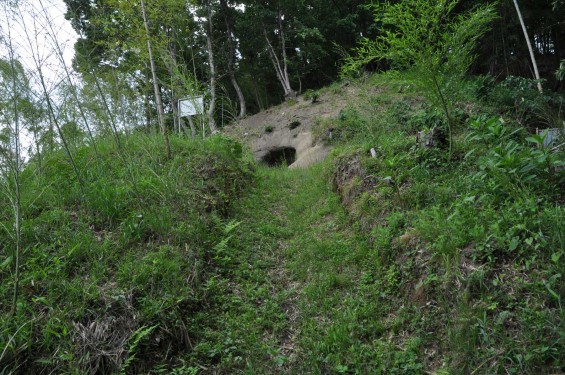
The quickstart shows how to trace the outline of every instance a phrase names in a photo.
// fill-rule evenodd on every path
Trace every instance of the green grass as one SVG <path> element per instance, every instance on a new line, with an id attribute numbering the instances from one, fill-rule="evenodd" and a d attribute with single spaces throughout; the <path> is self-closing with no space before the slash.
<path id="1" fill-rule="evenodd" d="M 563 262 L 559 261 L 565 249 L 561 229 L 564 221 L 563 200 L 563 151 L 552 152 L 539 146 L 541 139 L 532 136 L 517 123 L 514 110 L 505 111 L 501 121 L 491 95 L 488 103 L 480 103 L 470 91 L 468 101 L 460 106 L 460 121 L 455 130 L 454 158 L 449 162 L 445 147 L 425 148 L 416 143 L 416 133 L 420 130 L 444 126 L 434 110 L 414 99 L 413 94 L 400 95 L 392 90 L 388 77 L 373 76 L 372 86 L 388 85 L 383 94 L 369 96 L 351 106 L 338 118 L 325 126 L 334 128 L 335 134 L 344 135 L 332 141 L 338 147 L 332 173 L 332 179 L 354 221 L 358 222 L 378 252 L 378 265 L 372 275 L 378 284 L 393 286 L 381 308 L 383 317 L 392 315 L 393 323 L 380 325 L 390 347 L 403 347 L 407 342 L 420 343 L 411 347 L 415 366 L 422 370 L 455 373 L 526 373 L 563 371 L 563 338 L 565 316 L 562 309 Z M 378 156 L 373 160 L 368 152 L 373 146 Z M 376 100 L 381 105 L 372 108 Z"/>
<path id="2" fill-rule="evenodd" d="M 10 317 L 10 298 L 13 287 L 9 205 L 2 201 L 0 216 L 4 229 L 0 234 L 2 262 L 0 292 L 0 350 L 3 373 L 23 370 L 27 373 L 55 372 L 60 373 L 81 373 L 90 372 L 113 373 L 125 370 L 136 373 L 149 369 L 156 363 L 168 363 L 171 357 L 191 346 L 200 334 L 200 327 L 193 319 L 206 306 L 216 275 L 215 248 L 227 237 L 224 229 L 234 203 L 252 181 L 252 166 L 236 142 L 216 136 L 203 142 L 172 138 L 173 159 L 166 159 L 160 137 L 137 134 L 123 139 L 125 159 L 120 157 L 120 152 L 111 140 L 99 140 L 97 156 L 88 146 L 73 150 L 84 186 L 80 190 L 78 182 L 64 154 L 60 151 L 47 155 L 40 171 L 37 163 L 29 163 L 23 175 L 24 217 L 23 236 L 24 248 L 17 313 Z"/>
<path id="3" fill-rule="evenodd" d="M 87 146 L 74 150 L 84 184 L 82 191 L 64 153 L 49 154 L 41 164 L 31 162 L 24 173 L 24 252 L 18 313 L 8 316 L 13 279 L 9 249 L 0 251 L 0 373 L 119 373 L 203 374 L 214 373 L 269 374 L 425 374 L 559 373 L 564 371 L 564 293 L 565 213 L 563 207 L 563 152 L 548 153 L 517 121 L 514 109 L 504 109 L 501 122 L 492 91 L 486 104 L 477 100 L 470 84 L 468 101 L 459 107 L 451 160 L 445 147 L 421 148 L 415 140 L 418 131 L 445 126 L 438 112 L 426 104 L 399 75 L 371 76 L 354 84 L 360 94 L 337 118 L 320 121 L 314 131 L 320 140 L 332 128 L 334 152 L 327 162 L 302 170 L 256 166 L 240 145 L 221 136 L 198 142 L 172 138 L 173 159 L 166 159 L 160 138 L 138 134 L 126 139 L 123 155 L 109 139 L 98 143 L 98 157 Z M 2 200 L 0 248 L 11 249 L 9 204 Z M 337 84 L 320 92 L 341 95 L 344 87 Z M 378 156 L 371 159 L 369 149 L 374 148 Z M 505 99 L 512 93 L 503 85 Z"/>
<path id="4" fill-rule="evenodd" d="M 230 244 L 229 266 L 220 282 L 230 291 L 219 300 L 217 310 L 213 310 L 206 316 L 215 318 L 218 322 L 207 333 L 209 338 L 197 351 L 204 358 L 215 358 L 203 364 L 209 371 L 253 373 L 388 373 L 392 372 L 405 373 L 421 369 L 416 350 L 420 344 L 414 340 L 399 348 L 382 335 L 388 325 L 397 323 L 389 321 L 388 308 L 382 304 L 382 299 L 399 292 L 394 268 L 387 270 L 389 279 L 385 285 L 376 281 L 379 267 L 377 252 L 350 219 L 341 205 L 339 197 L 328 184 L 327 165 L 320 165 L 306 170 L 258 169 L 257 186 L 240 202 L 235 218 L 240 224 Z M 218 341 L 218 346 L 209 346 L 211 341 Z"/>

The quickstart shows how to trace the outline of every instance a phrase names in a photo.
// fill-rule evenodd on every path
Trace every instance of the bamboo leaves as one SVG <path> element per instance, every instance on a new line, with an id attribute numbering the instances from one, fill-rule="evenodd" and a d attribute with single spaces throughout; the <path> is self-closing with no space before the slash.
<path id="1" fill-rule="evenodd" d="M 409 69 L 413 72 L 412 81 L 431 102 L 441 108 L 445 116 L 449 135 L 449 158 L 451 158 L 454 120 L 452 114 L 459 95 L 458 88 L 464 86 L 458 83 L 463 80 L 474 58 L 474 50 L 478 40 L 486 31 L 490 22 L 495 18 L 494 8 L 490 6 L 482 6 L 465 13 L 454 14 L 454 10 L 461 0 L 406 0 L 393 4 L 388 2 L 374 6 L 376 22 L 381 25 L 382 33 L 375 39 L 364 39 L 356 50 L 357 56 L 347 58 L 343 71 L 345 75 L 355 72 L 364 65 L 372 61 L 386 61 L 399 70 Z"/>

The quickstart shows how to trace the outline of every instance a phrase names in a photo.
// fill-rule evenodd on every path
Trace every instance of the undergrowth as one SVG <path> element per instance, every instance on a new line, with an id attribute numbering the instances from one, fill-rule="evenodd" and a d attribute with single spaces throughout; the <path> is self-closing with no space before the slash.
<path id="1" fill-rule="evenodd" d="M 401 73 L 370 76 L 347 84 L 360 94 L 337 117 L 319 120 L 313 129 L 314 137 L 335 147 L 329 161 L 304 170 L 256 167 L 238 143 L 217 135 L 203 142 L 171 138 L 172 159 L 164 155 L 160 138 L 136 134 L 121 138 L 123 150 L 111 139 L 97 143 L 98 155 L 88 146 L 74 150 L 82 186 L 64 153 L 57 152 L 29 162 L 22 176 L 24 211 L 24 248 L 17 313 L 10 317 L 13 261 L 7 249 L 0 253 L 0 373 L 134 373 L 183 374 L 212 373 L 488 374 L 559 373 L 565 371 L 563 283 L 565 249 L 564 176 L 565 160 L 562 141 L 548 142 L 548 128 L 563 129 L 562 97 L 556 94 L 538 95 L 530 82 L 514 78 L 500 83 L 481 77 L 468 82 L 465 97 L 453 109 L 451 150 L 446 141 L 446 124 L 441 113 L 424 101 Z M 0 247 L 10 249 L 11 219 L 7 197 L 2 197 L 0 212 Z M 319 91 L 325 95 L 344 90 L 344 83 Z"/>
<path id="2" fill-rule="evenodd" d="M 9 316 L 11 291 L 13 287 L 12 258 L 9 251 L 0 252 L 0 373 L 143 373 L 158 363 L 174 361 L 175 355 L 197 345 L 203 334 L 199 314 L 205 309 L 217 287 L 214 281 L 222 260 L 218 254 L 229 239 L 230 215 L 234 202 L 251 183 L 253 174 L 252 165 L 239 144 L 218 135 L 202 142 L 171 138 L 173 157 L 168 159 L 162 150 L 162 138 L 140 134 L 121 138 L 122 150 L 110 139 L 98 140 L 96 155 L 93 148 L 84 146 L 75 150 L 75 161 L 82 174 L 82 191 L 64 152 L 47 154 L 42 163 L 30 161 L 22 177 L 24 212 L 23 230 L 24 248 L 17 313 Z M 10 214 L 7 201 L 0 203 L 0 248 L 10 249 Z"/>
<path id="3" fill-rule="evenodd" d="M 385 86 L 382 92 L 350 107 L 335 120 L 317 125 L 322 128 L 331 127 L 338 136 L 328 141 L 338 146 L 331 179 L 354 220 L 368 236 L 378 256 L 376 267 L 367 271 L 378 285 L 395 285 L 391 292 L 381 296 L 383 305 L 373 312 L 397 321 L 396 326 L 384 325 L 382 334 L 391 348 L 417 342 L 413 359 L 420 369 L 450 373 L 559 373 L 565 366 L 564 317 L 562 298 L 564 291 L 565 212 L 563 208 L 565 177 L 565 155 L 559 142 L 547 146 L 546 133 L 535 128 L 563 127 L 562 96 L 542 97 L 534 91 L 534 85 L 520 85 L 520 91 L 510 92 L 517 78 L 487 87 L 479 80 L 469 83 L 468 101 L 458 104 L 459 119 L 454 130 L 453 155 L 451 161 L 442 142 L 423 143 L 418 137 L 444 125 L 434 110 L 417 99 L 417 95 L 409 90 L 404 95 L 402 82 L 390 86 L 390 77 L 374 76 L 365 86 Z M 476 99 L 478 89 L 483 90 L 484 102 Z M 514 94 L 518 99 L 510 103 L 506 98 Z M 377 157 L 371 158 L 369 148 L 373 148 Z M 543 120 L 553 118 L 551 125 Z M 529 103 L 524 111 L 522 102 Z"/>

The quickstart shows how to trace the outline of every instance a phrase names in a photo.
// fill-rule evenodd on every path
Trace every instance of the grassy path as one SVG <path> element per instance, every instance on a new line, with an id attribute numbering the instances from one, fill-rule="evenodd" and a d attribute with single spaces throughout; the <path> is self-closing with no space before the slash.
<path id="1" fill-rule="evenodd" d="M 373 269 L 376 265 L 370 264 L 373 257 L 367 243 L 356 235 L 341 206 L 338 198 L 331 190 L 320 165 L 306 170 L 260 169 L 257 186 L 238 205 L 236 217 L 240 224 L 230 242 L 230 255 L 227 260 L 231 266 L 223 286 L 229 291 L 227 300 L 220 301 L 222 322 L 215 332 L 225 344 L 219 349 L 219 362 L 214 370 L 233 372 L 236 368 L 245 373 L 335 373 L 376 371 L 378 362 L 373 335 L 378 330 L 379 314 L 371 274 L 362 269 Z"/>

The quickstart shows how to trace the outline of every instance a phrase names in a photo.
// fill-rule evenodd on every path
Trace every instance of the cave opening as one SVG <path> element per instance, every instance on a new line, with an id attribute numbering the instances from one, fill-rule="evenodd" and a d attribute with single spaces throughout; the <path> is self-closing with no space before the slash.
<path id="1" fill-rule="evenodd" d="M 290 165 L 295 162 L 296 158 L 296 149 L 289 147 L 284 147 L 280 148 L 274 149 L 262 158 L 262 162 L 270 167 L 277 167 L 285 165 L 289 166 Z"/>

